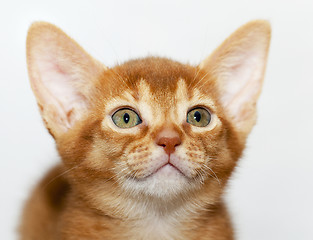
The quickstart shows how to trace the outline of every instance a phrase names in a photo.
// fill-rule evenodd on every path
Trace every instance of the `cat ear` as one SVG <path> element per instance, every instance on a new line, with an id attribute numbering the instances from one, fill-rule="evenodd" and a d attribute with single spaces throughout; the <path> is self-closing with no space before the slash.
<path id="1" fill-rule="evenodd" d="M 216 82 L 219 89 L 220 101 L 224 107 L 231 121 L 238 131 L 246 135 L 250 132 L 256 120 L 256 103 L 261 90 L 266 64 L 271 34 L 271 29 L 268 21 L 257 20 L 248 23 L 237 30 L 227 39 L 206 59 L 198 66 L 210 74 Z"/>
<path id="2" fill-rule="evenodd" d="M 90 106 L 94 81 L 101 75 L 106 68 L 90 56 L 74 41 L 61 30 L 52 24 L 41 22 L 37 22 L 32 25 L 29 30 L 27 40 L 27 57 L 28 69 L 31 85 L 39 106 L 43 120 L 51 134 L 55 137 L 64 133 L 77 121 Z"/>

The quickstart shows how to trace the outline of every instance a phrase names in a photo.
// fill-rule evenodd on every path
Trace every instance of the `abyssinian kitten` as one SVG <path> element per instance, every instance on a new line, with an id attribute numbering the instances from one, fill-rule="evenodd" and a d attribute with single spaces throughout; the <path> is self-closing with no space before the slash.
<path id="1" fill-rule="evenodd" d="M 26 204 L 20 229 L 21 240 L 73 240 L 82 239 L 105 240 L 139 239 L 156 240 L 226 240 L 234 239 L 231 223 L 222 198 L 222 193 L 244 148 L 246 139 L 256 120 L 256 103 L 261 90 L 268 52 L 271 32 L 269 22 L 258 20 L 248 23 L 237 30 L 228 38 L 207 58 L 196 67 L 163 58 L 151 57 L 129 61 L 110 69 L 90 56 L 75 42 L 58 28 L 48 23 L 38 22 L 30 27 L 27 40 L 27 61 L 31 85 L 37 100 L 44 123 L 55 140 L 62 163 L 50 171 L 39 184 Z"/>

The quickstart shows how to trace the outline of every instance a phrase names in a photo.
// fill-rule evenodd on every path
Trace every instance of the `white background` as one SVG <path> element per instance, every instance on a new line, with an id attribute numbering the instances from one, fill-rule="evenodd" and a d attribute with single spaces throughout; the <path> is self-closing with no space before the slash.
<path id="1" fill-rule="evenodd" d="M 265 83 L 259 105 L 259 115 L 258 122 L 248 141 L 246 152 L 229 185 L 227 197 L 239 240 L 313 240 L 313 155 L 312 151 L 313 133 L 313 0 L 270 0 L 202 1 L 198 0 L 188 1 L 177 0 L 173 1 L 77 1 L 72 0 L 36 1 L 12 1 L 0 2 L 0 159 L 0 238 L 7 240 L 16 239 L 15 231 L 23 202 L 26 198 L 31 188 L 50 166 L 54 165 L 58 160 L 53 141 L 43 126 L 28 81 L 25 58 L 25 40 L 28 27 L 34 20 L 44 20 L 56 24 L 76 40 L 89 52 L 108 66 L 132 58 L 149 55 L 167 56 L 185 63 L 198 64 L 235 29 L 249 20 L 260 18 L 269 20 L 274 28 Z"/>

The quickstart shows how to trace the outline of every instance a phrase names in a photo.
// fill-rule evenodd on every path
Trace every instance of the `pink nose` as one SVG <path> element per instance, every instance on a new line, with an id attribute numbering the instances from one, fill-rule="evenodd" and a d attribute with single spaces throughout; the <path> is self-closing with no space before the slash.
<path id="1" fill-rule="evenodd" d="M 164 151 L 168 154 L 175 152 L 176 147 L 180 145 L 181 144 L 181 140 L 178 133 L 176 131 L 169 129 L 165 129 L 159 133 L 157 137 L 156 144 L 163 147 Z"/>

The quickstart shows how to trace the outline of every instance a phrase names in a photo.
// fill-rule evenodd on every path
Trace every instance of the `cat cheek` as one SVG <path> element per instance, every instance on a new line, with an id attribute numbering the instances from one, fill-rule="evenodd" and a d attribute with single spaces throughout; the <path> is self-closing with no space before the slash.
<path id="1" fill-rule="evenodd" d="M 166 162 L 167 162 L 167 156 L 168 155 L 164 154 L 163 149 L 156 149 L 152 146 L 144 146 L 139 145 L 138 147 L 134 148 L 128 152 L 127 157 L 127 164 L 130 171 L 134 173 L 134 177 L 140 179 L 140 178 L 144 178 L 150 175 L 160 167 Z"/>
<path id="2" fill-rule="evenodd" d="M 171 161 L 176 165 L 184 172 L 187 177 L 193 178 L 197 175 L 205 161 L 205 157 L 202 150 L 200 152 L 200 148 L 196 146 L 197 145 L 192 146 L 188 144 L 188 147 L 184 148 L 183 150 L 179 151 L 171 157 Z"/>

